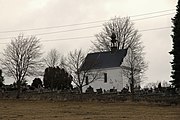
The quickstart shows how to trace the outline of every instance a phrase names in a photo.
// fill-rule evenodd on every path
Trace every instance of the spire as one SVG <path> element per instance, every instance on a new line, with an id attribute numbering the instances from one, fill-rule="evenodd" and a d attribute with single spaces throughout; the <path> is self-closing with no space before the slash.
<path id="1" fill-rule="evenodd" d="M 116 52 L 118 48 L 117 47 L 118 44 L 117 43 L 116 36 L 114 32 L 112 32 L 111 39 L 111 52 L 114 53 Z"/>

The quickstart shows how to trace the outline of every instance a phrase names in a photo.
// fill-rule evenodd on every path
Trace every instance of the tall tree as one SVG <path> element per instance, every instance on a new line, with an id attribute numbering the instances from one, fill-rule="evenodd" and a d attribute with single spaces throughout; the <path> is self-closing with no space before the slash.
<path id="1" fill-rule="evenodd" d="M 98 51 L 110 51 L 111 49 L 110 42 L 112 33 L 114 33 L 116 37 L 116 39 L 118 43 L 118 49 L 128 49 L 128 52 L 126 57 L 125 58 L 124 63 L 122 68 L 124 68 L 123 71 L 124 76 L 128 78 L 129 80 L 131 91 L 132 93 L 134 90 L 135 85 L 141 81 L 140 79 L 144 74 L 144 73 L 147 68 L 147 63 L 145 62 L 143 48 L 142 43 L 140 40 L 141 35 L 137 32 L 139 31 L 134 28 L 134 24 L 130 21 L 130 18 L 122 18 L 114 17 L 116 18 L 112 19 L 104 24 L 103 23 L 103 28 L 101 32 L 100 33 L 95 35 L 96 37 L 96 41 L 92 43 L 94 44 L 93 50 Z"/>
<path id="2" fill-rule="evenodd" d="M 51 49 L 53 50 L 50 50 L 50 53 L 49 51 L 47 55 L 45 59 L 44 57 L 44 60 L 47 66 L 50 67 L 55 67 L 60 65 L 60 56 L 59 52 L 55 49 Z"/>
<path id="3" fill-rule="evenodd" d="M 110 51 L 111 49 L 110 43 L 111 39 L 111 37 L 109 37 L 113 34 L 111 33 L 115 33 L 116 37 L 116 39 L 118 42 L 118 49 L 124 49 L 128 48 L 131 44 L 137 41 L 139 41 L 141 35 L 137 33 L 139 31 L 134 28 L 134 24 L 130 21 L 130 18 L 121 18 L 115 17 L 115 18 L 103 24 L 103 26 L 102 31 L 98 34 L 94 35 L 96 36 L 96 41 L 92 43 L 94 44 L 93 50 L 98 51 Z"/>
<path id="4" fill-rule="evenodd" d="M 130 89 L 132 93 L 134 93 L 134 89 L 135 87 L 139 87 L 144 73 L 147 68 L 147 64 L 148 63 L 144 62 L 144 59 L 143 54 L 141 49 L 143 48 L 141 47 L 139 47 L 138 50 L 136 49 L 132 49 L 134 48 L 129 47 L 127 56 L 125 57 L 124 62 L 122 65 L 123 75 L 127 78 L 129 79 Z M 137 51 L 133 51 L 136 50 L 137 50 Z"/>
<path id="5" fill-rule="evenodd" d="M 172 20 L 173 24 L 173 35 L 171 35 L 173 40 L 173 48 L 171 52 L 169 53 L 172 54 L 174 57 L 173 62 L 171 62 L 172 66 L 172 73 L 171 71 L 172 75 L 170 76 L 174 79 L 171 81 L 170 81 L 175 88 L 180 88 L 180 0 L 178 0 L 178 3 L 176 11 L 177 11 L 177 12 L 175 16 Z"/>
<path id="6" fill-rule="evenodd" d="M 72 77 L 73 75 L 73 80 L 74 84 L 78 87 L 80 93 L 84 92 L 82 91 L 83 87 L 93 82 L 95 80 L 99 78 L 99 76 L 100 72 L 94 72 L 90 71 L 90 68 L 93 66 L 88 66 L 86 70 L 81 71 L 81 67 L 85 59 L 85 54 L 81 49 L 79 50 L 76 49 L 75 51 L 71 51 L 68 55 L 67 57 L 67 61 L 66 65 L 69 72 L 70 70 Z M 88 84 L 87 84 L 86 79 L 86 77 L 87 75 L 91 77 L 92 78 L 88 80 Z"/>
<path id="7" fill-rule="evenodd" d="M 11 77 L 14 77 L 17 83 L 18 90 L 17 94 L 17 98 L 19 98 L 21 89 L 21 82 L 22 84 L 24 80 L 25 82 L 25 77 L 27 76 L 36 75 L 40 72 L 41 62 L 41 47 L 38 38 L 34 36 L 26 37 L 22 35 L 17 36 L 19 37 L 13 39 L 10 44 L 8 44 L 6 49 L 4 49 L 3 56 L 2 60 L 1 58 L 1 63 L 5 72 L 5 74 Z"/>

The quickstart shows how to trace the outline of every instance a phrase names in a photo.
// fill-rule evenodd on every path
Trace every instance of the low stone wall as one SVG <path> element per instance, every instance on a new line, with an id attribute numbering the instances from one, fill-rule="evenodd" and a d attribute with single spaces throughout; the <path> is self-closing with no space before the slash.
<path id="1" fill-rule="evenodd" d="M 95 94 L 86 93 L 82 94 L 70 93 L 65 93 L 49 92 L 40 93 L 34 92 L 35 93 L 30 92 L 32 93 L 28 92 L 30 93 L 25 93 L 21 94 L 21 99 L 39 100 L 47 100 L 64 101 L 124 101 L 128 100 L 128 96 L 124 96 L 116 94 L 99 94 L 93 93 Z"/>
<path id="2" fill-rule="evenodd" d="M 135 95 L 134 97 L 134 101 L 143 101 L 153 103 L 166 104 L 170 104 L 168 105 L 176 104 L 174 105 L 180 104 L 180 95 L 171 95 L 157 94 L 147 94 L 145 95 Z"/>
<path id="3" fill-rule="evenodd" d="M 47 92 L 39 93 L 36 91 L 32 91 L 30 92 L 25 92 L 21 93 L 20 99 L 29 100 L 45 100 L 64 101 L 100 101 L 109 102 L 124 101 L 133 100 L 138 102 L 139 101 L 155 103 L 176 104 L 180 104 L 180 95 L 171 95 L 153 94 L 142 94 L 140 95 L 136 94 L 133 96 L 130 94 L 115 93 L 101 94 L 91 93 L 87 94 L 87 93 L 82 94 L 70 93 L 58 93 L 57 91 L 55 92 Z M 12 92 L 8 92 L 0 93 L 0 99 L 16 99 L 16 91 L 10 91 Z"/>

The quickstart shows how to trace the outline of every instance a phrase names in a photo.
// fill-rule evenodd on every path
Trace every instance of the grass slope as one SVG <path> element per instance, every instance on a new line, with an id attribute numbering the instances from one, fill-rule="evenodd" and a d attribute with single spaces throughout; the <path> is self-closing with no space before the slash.
<path id="1" fill-rule="evenodd" d="M 34 101 L 14 100 L 0 100 L 0 120 L 180 120 L 180 106 L 162 106 L 146 104 L 138 103 L 124 102 L 126 103 L 112 103 L 90 102 L 65 102 L 43 101 Z"/>

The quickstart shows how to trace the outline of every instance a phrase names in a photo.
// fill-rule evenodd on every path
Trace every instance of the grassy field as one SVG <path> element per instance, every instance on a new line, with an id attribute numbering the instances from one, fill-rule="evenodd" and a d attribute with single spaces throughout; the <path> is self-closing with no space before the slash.
<path id="1" fill-rule="evenodd" d="M 91 102 L 64 102 L 42 101 L 34 101 L 14 100 L 0 100 L 0 120 L 180 120 L 180 106 L 163 106 L 146 104 L 138 103 L 124 102 L 126 103 L 113 103 Z"/>

